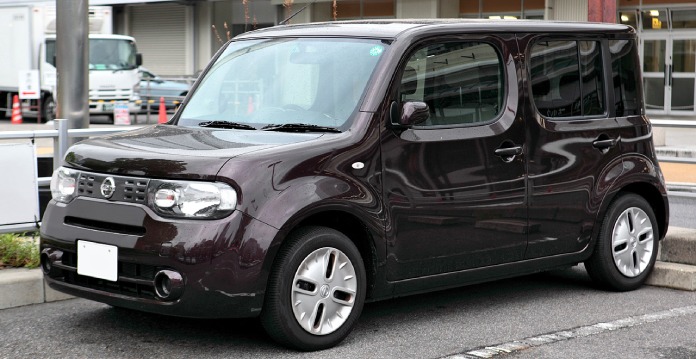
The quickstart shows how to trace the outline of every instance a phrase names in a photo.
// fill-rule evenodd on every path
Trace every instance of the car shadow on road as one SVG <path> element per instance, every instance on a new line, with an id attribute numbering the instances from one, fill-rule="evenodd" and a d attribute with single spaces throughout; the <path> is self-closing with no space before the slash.
<path id="1" fill-rule="evenodd" d="M 562 301 L 567 297 L 598 291 L 592 284 L 584 270 L 577 268 L 562 270 L 411 296 L 366 304 L 361 317 L 353 333 L 338 347 L 325 351 L 322 355 L 342 355 L 353 347 L 377 345 L 386 338 L 401 335 L 399 327 L 420 332 L 422 326 L 456 320 L 463 325 L 469 322 L 477 322 L 491 310 L 529 310 L 549 299 Z M 127 356 L 134 353 L 144 357 L 164 357 L 161 344 L 182 355 L 217 356 L 233 347 L 235 352 L 250 356 L 261 355 L 279 355 L 285 357 L 309 357 L 320 354 L 299 353 L 277 346 L 266 334 L 257 319 L 195 319 L 171 317 L 102 305 L 97 305 L 70 318 L 71 323 L 64 323 L 71 332 L 70 341 L 75 341 L 75 345 L 101 345 L 112 342 L 105 349 L 113 355 L 121 353 Z M 121 336 L 125 334 L 129 337 L 127 341 L 109 341 L 115 336 Z"/>

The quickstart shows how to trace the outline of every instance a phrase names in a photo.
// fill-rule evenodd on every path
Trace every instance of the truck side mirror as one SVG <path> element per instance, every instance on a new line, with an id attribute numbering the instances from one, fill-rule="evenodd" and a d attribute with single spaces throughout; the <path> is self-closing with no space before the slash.
<path id="1" fill-rule="evenodd" d="M 136 64 L 137 66 L 141 66 L 143 64 L 143 60 L 142 55 L 141 53 L 136 53 Z"/>
<path id="2" fill-rule="evenodd" d="M 426 103 L 417 101 L 409 101 L 403 103 L 400 113 L 396 111 L 397 107 L 396 102 L 392 103 L 391 117 L 392 123 L 404 126 L 416 125 L 425 121 L 429 118 L 429 107 Z"/>

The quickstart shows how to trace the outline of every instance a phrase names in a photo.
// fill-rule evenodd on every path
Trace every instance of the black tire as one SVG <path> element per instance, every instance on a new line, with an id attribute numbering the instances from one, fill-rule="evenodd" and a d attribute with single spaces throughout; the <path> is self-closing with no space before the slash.
<path id="1" fill-rule="evenodd" d="M 337 345 L 350 333 L 363 308 L 366 289 L 366 277 L 364 263 L 356 246 L 343 234 L 333 229 L 322 227 L 303 227 L 291 234 L 279 251 L 269 278 L 264 304 L 260 319 L 265 330 L 274 340 L 287 347 L 307 351 L 326 349 Z M 301 276 L 309 270 L 308 263 L 319 262 L 319 257 L 325 260 L 324 264 L 317 264 L 322 271 L 324 280 L 315 285 L 295 277 Z M 333 274 L 345 274 L 344 270 L 352 265 L 355 276 L 343 287 L 336 284 L 349 276 Z M 314 308 L 308 316 L 297 317 L 294 310 L 306 305 Z M 343 288 L 356 287 L 355 294 L 347 297 L 347 293 Z M 324 325 L 324 318 L 329 322 L 333 317 L 339 324 Z M 345 303 L 352 302 L 352 308 L 347 312 L 349 306 L 336 303 L 345 299 Z M 293 309 L 293 302 L 297 303 L 299 297 L 307 304 L 297 304 Z M 332 263 L 342 263 L 347 259 L 349 263 L 332 267 Z M 322 268 L 333 268 L 329 279 L 325 279 L 330 271 Z M 340 313 L 334 313 L 333 307 L 339 308 Z M 312 296 L 302 291 L 313 291 Z M 330 331 L 322 334 L 318 331 Z"/>
<path id="2" fill-rule="evenodd" d="M 652 208 L 645 199 L 635 194 L 627 193 L 618 196 L 611 204 L 603 220 L 597 243 L 593 255 L 584 263 L 591 278 L 602 287 L 617 291 L 627 291 L 639 288 L 646 280 L 653 268 L 657 257 L 659 236 L 658 224 Z"/>
<path id="3" fill-rule="evenodd" d="M 56 105 L 55 101 L 51 96 L 47 96 L 43 101 L 41 111 L 42 111 L 41 116 L 42 122 L 47 122 L 55 120 L 56 114 Z"/>

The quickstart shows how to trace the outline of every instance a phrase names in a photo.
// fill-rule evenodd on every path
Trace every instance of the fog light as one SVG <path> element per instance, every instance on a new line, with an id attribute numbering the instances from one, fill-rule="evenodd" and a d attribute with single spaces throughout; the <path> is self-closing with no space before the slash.
<path id="1" fill-rule="evenodd" d="M 179 298 L 183 291 L 183 278 L 178 272 L 170 270 L 161 270 L 155 275 L 154 282 L 154 287 L 156 295 L 161 299 L 166 300 L 174 300 Z"/>

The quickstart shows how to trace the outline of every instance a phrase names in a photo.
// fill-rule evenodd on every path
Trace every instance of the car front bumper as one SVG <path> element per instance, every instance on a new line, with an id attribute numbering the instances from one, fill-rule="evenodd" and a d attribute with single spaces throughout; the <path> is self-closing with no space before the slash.
<path id="1" fill-rule="evenodd" d="M 268 273 L 262 268 L 271 242 L 278 230 L 237 211 L 221 220 L 173 220 L 160 217 L 143 204 L 119 203 L 93 198 L 79 197 L 67 204 L 51 201 L 44 215 L 41 231 L 41 253 L 45 279 L 49 286 L 61 292 L 121 307 L 175 316 L 205 318 L 250 317 L 260 313 Z M 78 274 L 77 240 L 114 246 L 118 247 L 118 280 L 114 282 Z M 182 277 L 181 293 L 172 298 L 163 298 L 157 294 L 155 275 L 162 271 L 176 272 Z"/>

